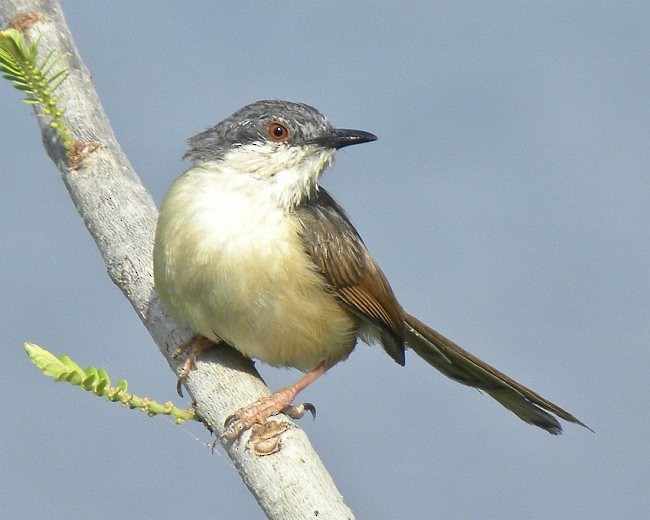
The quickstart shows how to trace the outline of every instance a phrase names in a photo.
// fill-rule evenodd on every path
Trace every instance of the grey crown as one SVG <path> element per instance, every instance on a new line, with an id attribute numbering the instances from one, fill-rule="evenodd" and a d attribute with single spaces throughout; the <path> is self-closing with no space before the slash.
<path id="1" fill-rule="evenodd" d="M 305 145 L 315 142 L 324 135 L 331 133 L 334 129 L 325 116 L 315 108 L 306 104 L 279 100 L 261 100 L 241 108 L 216 125 L 188 139 L 189 149 L 182 158 L 190 158 L 195 163 L 221 160 L 229 149 L 248 144 L 270 142 L 266 132 L 267 123 L 276 121 L 286 126 L 290 132 L 290 138 L 281 145 Z"/>

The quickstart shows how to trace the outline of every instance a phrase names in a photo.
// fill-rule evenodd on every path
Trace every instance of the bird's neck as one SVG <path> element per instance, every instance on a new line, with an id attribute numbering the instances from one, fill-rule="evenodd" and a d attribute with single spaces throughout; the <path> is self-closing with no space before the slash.
<path id="1" fill-rule="evenodd" d="M 219 161 L 201 166 L 219 176 L 230 189 L 255 191 L 266 199 L 275 203 L 287 211 L 292 211 L 316 194 L 318 190 L 318 180 L 323 171 L 333 160 L 334 150 L 307 150 L 294 148 L 266 150 L 260 147 L 252 150 L 247 147 L 241 147 L 229 152 Z"/>

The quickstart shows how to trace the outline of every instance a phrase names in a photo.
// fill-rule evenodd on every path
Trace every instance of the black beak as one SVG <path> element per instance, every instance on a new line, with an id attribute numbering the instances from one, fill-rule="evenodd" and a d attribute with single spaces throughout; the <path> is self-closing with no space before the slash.
<path id="1" fill-rule="evenodd" d="M 371 133 L 359 130 L 345 129 L 333 129 L 326 134 L 316 139 L 313 142 L 324 147 L 339 149 L 351 145 L 369 142 L 377 140 L 377 136 Z"/>

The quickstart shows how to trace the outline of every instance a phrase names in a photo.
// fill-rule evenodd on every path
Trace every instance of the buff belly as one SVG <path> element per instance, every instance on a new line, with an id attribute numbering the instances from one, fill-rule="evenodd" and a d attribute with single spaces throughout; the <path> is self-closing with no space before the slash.
<path id="1" fill-rule="evenodd" d="M 245 355 L 278 366 L 288 366 L 308 371 L 322 361 L 337 361 L 345 358 L 355 346 L 360 321 L 336 300 L 335 296 L 323 288 L 324 280 L 304 251 L 299 234 L 299 222 L 249 186 L 242 186 L 237 178 L 219 178 L 208 171 L 190 171 L 175 182 L 166 196 L 161 209 L 154 254 L 154 267 L 156 287 L 164 305 L 177 322 L 186 322 L 195 330 L 206 337 L 223 339 Z"/>

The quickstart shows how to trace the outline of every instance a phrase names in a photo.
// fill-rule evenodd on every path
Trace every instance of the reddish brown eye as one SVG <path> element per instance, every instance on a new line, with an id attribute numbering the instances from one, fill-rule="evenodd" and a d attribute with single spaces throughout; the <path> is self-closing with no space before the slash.
<path id="1" fill-rule="evenodd" d="M 285 141 L 289 138 L 289 132 L 287 128 L 283 125 L 277 122 L 270 122 L 267 127 L 267 133 L 270 139 L 274 141 L 280 142 Z"/>

